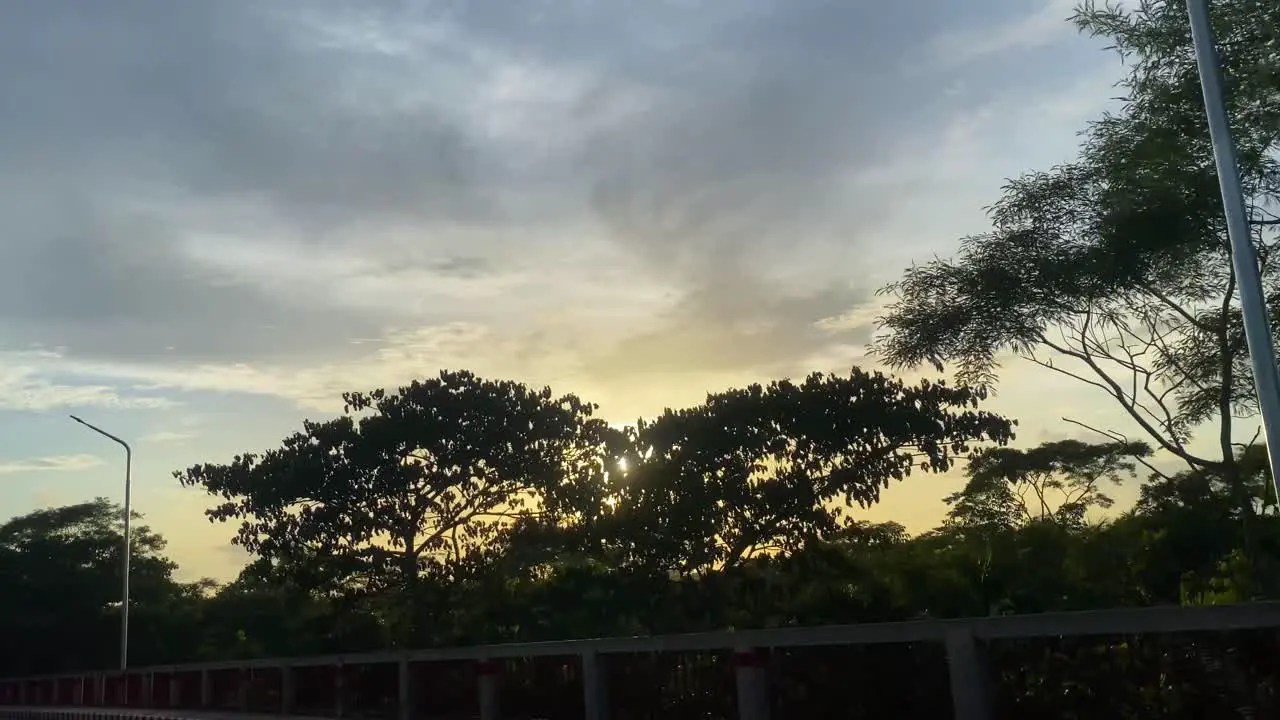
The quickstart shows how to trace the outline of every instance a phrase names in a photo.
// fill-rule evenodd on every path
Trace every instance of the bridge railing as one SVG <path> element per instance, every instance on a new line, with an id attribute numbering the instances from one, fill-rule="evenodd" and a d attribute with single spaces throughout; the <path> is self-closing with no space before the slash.
<path id="1" fill-rule="evenodd" d="M 1115 708 L 1133 706 L 1139 717 L 1233 718 L 1240 708 L 1253 708 L 1256 717 L 1280 717 L 1280 602 L 1208 607 L 1168 607 L 836 626 L 788 628 L 219 662 L 0 680 L 0 718 L 73 717 L 93 710 L 192 718 L 233 713 L 389 720 L 433 718 L 546 718 L 550 720 L 725 718 L 752 720 L 822 717 L 988 720 L 999 717 L 1056 717 L 1070 704 L 1076 717 L 1120 717 Z"/>

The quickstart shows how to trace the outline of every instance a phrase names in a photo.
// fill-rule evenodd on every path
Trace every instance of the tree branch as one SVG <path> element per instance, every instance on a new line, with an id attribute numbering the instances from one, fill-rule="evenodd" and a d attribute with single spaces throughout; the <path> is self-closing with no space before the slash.
<path id="1" fill-rule="evenodd" d="M 1225 473 L 1229 482 L 1235 484 L 1239 481 L 1232 444 L 1232 399 L 1234 360 L 1230 342 L 1228 316 L 1235 291 L 1235 275 L 1233 271 L 1229 276 L 1226 289 L 1222 297 L 1217 335 L 1220 358 L 1220 372 L 1219 409 L 1220 418 L 1219 441 Z"/>
<path id="2" fill-rule="evenodd" d="M 1168 438 L 1158 432 L 1126 396 L 1123 389 L 1098 363 L 1085 346 L 1080 350 L 1072 350 L 1051 341 L 1042 335 L 1040 341 L 1047 346 L 1067 356 L 1077 358 L 1089 366 L 1105 386 L 1105 390 L 1116 399 L 1129 415 L 1164 449 L 1182 459 L 1192 467 L 1217 466 L 1217 464 L 1192 455 L 1174 438 Z M 1091 313 L 1085 313 L 1080 334 L 1085 335 L 1090 322 Z"/>
<path id="3" fill-rule="evenodd" d="M 1212 332 L 1212 328 L 1207 326 L 1198 318 L 1187 309 L 1163 293 L 1151 286 L 1145 284 L 1140 286 L 1143 291 L 1155 298 L 1190 324 L 1207 332 Z"/>
<path id="4" fill-rule="evenodd" d="M 1080 427 L 1107 437 L 1117 442 L 1126 443 L 1130 442 L 1126 436 L 1118 432 L 1103 430 L 1089 425 L 1081 421 L 1066 417 L 1061 417 L 1063 421 Z M 1136 461 L 1145 467 L 1155 475 L 1165 480 L 1172 480 L 1171 476 L 1158 469 L 1144 458 L 1136 455 L 1129 455 Z"/>

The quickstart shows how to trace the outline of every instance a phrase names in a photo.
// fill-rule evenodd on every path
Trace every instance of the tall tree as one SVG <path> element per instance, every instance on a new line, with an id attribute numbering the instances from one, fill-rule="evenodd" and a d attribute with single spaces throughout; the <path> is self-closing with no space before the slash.
<path id="1" fill-rule="evenodd" d="M 991 211 L 993 231 L 964 240 L 958 257 L 913 267 L 887 290 L 896 298 L 882 319 L 885 331 L 877 349 L 892 366 L 952 365 L 964 381 L 985 385 L 994 381 L 1000 355 L 1011 353 L 1056 372 L 1072 376 L 1108 395 L 1157 446 L 1197 469 L 1214 469 L 1234 488 L 1240 507 L 1250 507 L 1235 455 L 1235 418 L 1256 412 L 1225 227 L 1187 17 L 1182 3 L 1146 1 L 1129 10 L 1085 3 L 1074 17 L 1082 31 L 1108 40 L 1129 65 L 1123 108 L 1090 124 L 1076 162 L 1012 180 Z M 1280 40 L 1280 4 L 1263 0 L 1224 0 L 1213 3 L 1213 22 L 1219 42 L 1252 230 L 1271 307 L 1280 311 L 1280 221 L 1274 213 L 1280 194 Z M 1217 422 L 1218 452 L 1205 454 L 1190 446 L 1192 433 L 1209 421 Z"/>
<path id="2" fill-rule="evenodd" d="M 1083 527 L 1089 509 L 1112 507 L 1113 501 L 1106 491 L 1106 485 L 1116 485 L 1135 476 L 1136 464 L 1133 458 L 1149 457 L 1151 450 L 1145 443 L 1127 442 L 1089 443 L 1068 439 L 1048 442 L 1031 449 L 993 448 L 974 457 L 966 471 L 968 480 L 963 490 L 945 498 L 950 506 L 948 521 L 962 526 L 1002 530 L 1015 528 L 1034 522 L 1044 522 L 1066 527 Z"/>
<path id="3" fill-rule="evenodd" d="M 121 589 L 122 509 L 101 497 L 91 502 L 36 511 L 0 524 L 0 637 L 4 637 L 5 647 L 22 648 L 22 653 L 0 653 L 0 672 L 12 675 L 110 667 L 118 653 Z M 181 630 L 169 622 L 176 612 L 198 598 L 198 586 L 183 586 L 172 579 L 176 566 L 163 555 L 165 540 L 144 525 L 132 529 L 131 602 L 131 657 L 143 664 L 181 659 L 187 649 L 173 646 L 170 635 Z"/>
<path id="4" fill-rule="evenodd" d="M 669 410 L 652 422 L 639 424 L 636 440 L 637 454 L 626 474 L 613 474 L 616 512 L 603 523 L 635 562 L 689 572 L 736 565 L 761 552 L 792 552 L 810 540 L 830 536 L 842 526 L 843 507 L 876 503 L 883 488 L 916 470 L 943 472 L 979 442 L 1005 443 L 1012 435 L 1012 421 L 978 408 L 984 392 L 927 380 L 912 385 L 886 375 L 854 369 L 848 376 L 813 374 L 800 383 L 784 380 L 710 395 L 702 405 L 681 411 Z"/>
<path id="5" fill-rule="evenodd" d="M 517 521 L 535 517 L 553 518 L 594 493 L 607 459 L 598 438 L 605 424 L 591 417 L 594 407 L 572 395 L 554 396 L 549 388 L 532 389 L 517 382 L 486 380 L 467 372 L 441 372 L 438 377 L 405 386 L 394 392 L 347 393 L 345 414 L 331 421 L 305 423 L 302 431 L 287 438 L 281 447 L 259 455 L 242 455 L 225 465 L 202 464 L 175 475 L 184 485 L 199 486 L 224 501 L 207 513 L 213 522 L 239 521 L 236 544 L 298 573 L 307 585 L 381 590 L 391 587 L 413 590 L 422 572 L 446 575 L 489 549 L 495 538 Z"/>

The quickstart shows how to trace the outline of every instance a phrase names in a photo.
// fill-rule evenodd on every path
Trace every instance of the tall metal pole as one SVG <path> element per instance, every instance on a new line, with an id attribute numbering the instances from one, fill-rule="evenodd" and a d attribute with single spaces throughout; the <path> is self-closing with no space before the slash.
<path id="1" fill-rule="evenodd" d="M 1210 21 L 1209 0 L 1186 0 L 1207 117 L 1232 253 L 1232 261 L 1239 293 L 1246 337 L 1262 419 L 1272 477 L 1280 497 L 1280 378 L 1256 252 L 1252 244 L 1247 210 L 1222 85 L 1220 64 Z"/>
<path id="2" fill-rule="evenodd" d="M 75 415 L 70 415 L 73 420 L 95 432 L 119 444 L 124 448 L 126 459 L 124 493 L 123 529 L 122 595 L 121 612 L 120 667 L 121 672 L 127 671 L 128 665 L 129 607 L 130 603 L 131 521 L 131 447 L 122 439 L 83 420 Z"/>

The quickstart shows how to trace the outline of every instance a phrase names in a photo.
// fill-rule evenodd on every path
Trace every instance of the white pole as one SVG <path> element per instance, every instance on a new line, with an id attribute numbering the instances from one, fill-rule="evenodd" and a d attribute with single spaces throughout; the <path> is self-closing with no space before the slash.
<path id="1" fill-rule="evenodd" d="M 609 710 L 607 700 L 607 679 L 602 667 L 604 660 L 595 650 L 586 650 L 581 655 L 581 675 L 584 697 L 584 714 L 586 720 L 608 720 Z"/>
<path id="2" fill-rule="evenodd" d="M 477 666 L 478 698 L 480 714 L 480 720 L 500 720 L 501 706 L 501 693 L 499 684 L 500 662 L 491 660 L 483 660 Z"/>
<path id="3" fill-rule="evenodd" d="M 734 657 L 736 689 L 738 704 L 738 712 L 737 716 L 739 720 L 769 720 L 771 714 L 768 672 L 761 652 L 753 648 L 740 647 L 735 650 Z"/>
<path id="4" fill-rule="evenodd" d="M 126 456 L 123 521 L 122 599 L 121 610 L 120 666 L 121 673 L 128 670 L 128 646 L 129 624 L 131 545 L 131 448 L 124 440 L 93 425 L 72 414 L 72 419 L 91 430 L 112 440 L 124 448 Z"/>
<path id="5" fill-rule="evenodd" d="M 1252 244 L 1248 216 L 1222 86 L 1220 65 L 1210 21 L 1209 0 L 1186 0 L 1206 112 L 1232 253 L 1233 266 L 1239 291 L 1245 332 L 1262 419 L 1272 477 L 1280 493 L 1280 372 L 1277 368 L 1275 351 L 1255 249 Z"/>

